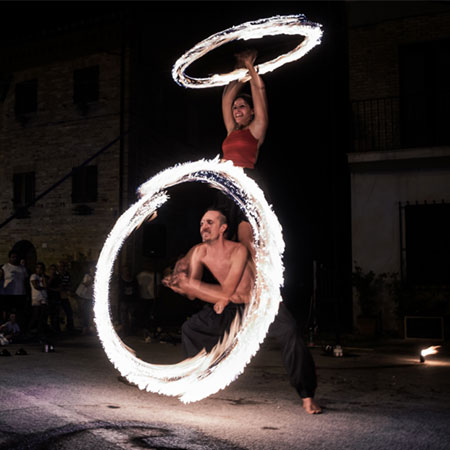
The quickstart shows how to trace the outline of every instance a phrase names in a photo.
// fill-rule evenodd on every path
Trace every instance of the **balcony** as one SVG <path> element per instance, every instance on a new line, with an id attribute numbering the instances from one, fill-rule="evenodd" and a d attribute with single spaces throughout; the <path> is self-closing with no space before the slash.
<path id="1" fill-rule="evenodd" d="M 363 100 L 351 102 L 351 120 L 352 152 L 374 152 L 387 151 L 425 147 L 440 147 L 450 145 L 450 90 L 446 90 L 438 95 L 424 95 L 389 97 Z"/>

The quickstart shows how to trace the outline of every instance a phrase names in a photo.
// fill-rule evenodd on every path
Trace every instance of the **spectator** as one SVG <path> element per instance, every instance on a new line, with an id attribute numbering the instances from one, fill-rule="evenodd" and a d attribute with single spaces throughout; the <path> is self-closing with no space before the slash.
<path id="1" fill-rule="evenodd" d="M 60 333 L 60 319 L 59 314 L 61 302 L 60 291 L 61 293 L 61 285 L 60 278 L 58 274 L 56 265 L 52 264 L 49 268 L 47 287 L 48 303 L 48 311 L 50 318 L 50 323 L 52 331 L 56 333 Z"/>
<path id="2" fill-rule="evenodd" d="M 19 326 L 17 322 L 16 321 L 16 315 L 15 313 L 11 313 L 9 317 L 9 321 L 0 326 L 0 333 L 11 343 L 17 341 L 20 336 L 21 331 Z"/>
<path id="3" fill-rule="evenodd" d="M 2 309 L 6 313 L 3 317 L 3 321 L 14 309 L 17 315 L 17 320 L 22 330 L 25 328 L 25 321 L 27 304 L 26 289 L 26 283 L 28 276 L 28 274 L 24 266 L 20 264 L 19 255 L 13 250 L 9 252 L 9 262 L 3 265 L 3 303 Z"/>
<path id="4" fill-rule="evenodd" d="M 125 334 L 127 334 L 135 332 L 137 327 L 137 315 L 139 308 L 139 286 L 136 277 L 132 276 L 128 266 L 123 266 L 119 278 L 119 317 L 120 323 Z"/>
<path id="5" fill-rule="evenodd" d="M 82 334 L 91 334 L 93 330 L 93 302 L 92 304 L 93 296 L 93 287 L 95 272 L 95 266 L 92 262 L 89 266 L 89 271 L 84 276 L 76 291 L 76 293 L 80 300 L 80 306 L 82 318 Z"/>
<path id="6" fill-rule="evenodd" d="M 149 329 L 153 328 L 155 324 L 155 305 L 157 294 L 157 285 L 160 280 L 158 274 L 154 271 L 150 265 L 144 267 L 142 271 L 138 273 L 136 277 L 139 287 L 139 294 L 141 301 L 141 307 L 144 327 Z"/>
<path id="7" fill-rule="evenodd" d="M 31 275 L 30 279 L 32 302 L 32 316 L 29 327 L 30 331 L 37 326 L 37 331 L 40 336 L 44 335 L 46 332 L 48 317 L 48 297 L 47 290 L 48 280 L 45 274 L 45 265 L 41 262 L 37 262 L 35 272 Z"/>
<path id="8" fill-rule="evenodd" d="M 72 307 L 70 302 L 71 282 L 71 276 L 68 270 L 67 263 L 63 261 L 59 261 L 57 268 L 57 272 L 59 277 L 60 285 L 60 304 L 65 314 L 66 318 L 66 331 L 70 332 L 74 332 L 73 312 Z"/>

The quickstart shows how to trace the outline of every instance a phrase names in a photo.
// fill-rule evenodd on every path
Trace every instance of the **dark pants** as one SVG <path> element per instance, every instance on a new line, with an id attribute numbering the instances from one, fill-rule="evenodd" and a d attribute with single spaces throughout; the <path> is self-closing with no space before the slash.
<path id="1" fill-rule="evenodd" d="M 204 348 L 208 353 L 220 340 L 229 329 L 234 317 L 243 310 L 243 305 L 229 304 L 220 315 L 213 310 L 213 305 L 207 304 L 199 312 L 195 314 L 184 323 L 182 327 L 182 344 L 185 355 L 189 358 L 195 356 Z"/>
<path id="2" fill-rule="evenodd" d="M 74 331 L 73 312 L 72 307 L 69 298 L 61 298 L 60 304 L 66 316 L 66 329 L 69 331 Z"/>
<path id="3" fill-rule="evenodd" d="M 316 374 L 314 361 L 310 352 L 303 340 L 295 319 L 285 305 L 281 302 L 278 314 L 269 329 L 268 335 L 275 338 L 281 347 L 283 362 L 291 383 L 301 398 L 313 397 L 317 386 Z M 243 309 L 242 305 L 229 304 L 221 315 L 216 314 L 211 305 L 207 305 L 198 313 L 185 322 L 182 327 L 182 343 L 186 357 L 193 357 L 204 348 L 208 352 L 212 349 L 228 330 L 237 312 Z"/>
<path id="4" fill-rule="evenodd" d="M 314 361 L 308 348 L 302 339 L 300 331 L 294 318 L 283 302 L 280 305 L 279 311 L 274 321 L 269 328 L 268 335 L 276 339 L 281 348 L 283 362 L 291 383 L 301 398 L 313 397 L 317 386 L 316 373 Z"/>
<path id="5" fill-rule="evenodd" d="M 133 299 L 120 299 L 119 304 L 119 322 L 124 328 L 125 332 L 133 332 L 137 331 L 138 325 L 141 325 L 142 318 L 139 313 L 140 311 L 141 303 Z"/>
<path id="6" fill-rule="evenodd" d="M 60 300 L 59 296 L 55 295 L 50 295 L 50 293 L 49 292 L 48 299 L 48 313 L 50 318 L 50 322 L 52 331 L 56 332 L 60 332 L 59 313 L 60 304 Z"/>
<path id="7" fill-rule="evenodd" d="M 32 314 L 29 326 L 30 331 L 35 327 L 37 327 L 37 332 L 39 336 L 43 336 L 47 333 L 48 309 L 48 304 L 43 304 L 39 305 L 32 305 Z"/>
<path id="8" fill-rule="evenodd" d="M 82 298 L 80 296 L 79 302 L 82 327 L 87 330 L 93 323 L 92 318 L 93 320 L 93 304 L 92 299 L 88 299 Z"/>

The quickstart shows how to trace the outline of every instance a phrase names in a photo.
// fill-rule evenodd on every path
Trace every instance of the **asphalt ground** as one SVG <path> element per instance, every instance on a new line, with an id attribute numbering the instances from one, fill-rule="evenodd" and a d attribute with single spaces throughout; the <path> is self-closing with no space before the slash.
<path id="1" fill-rule="evenodd" d="M 118 381 L 119 374 L 106 357 L 96 335 L 90 336 L 64 336 L 54 341 L 55 353 L 45 353 L 40 343 L 10 345 L 6 347 L 12 356 L 0 358 L 0 449 L 175 449 L 409 449 L 450 449 L 450 348 L 443 344 L 438 354 L 428 357 L 424 363 L 419 362 L 419 349 L 431 343 L 399 340 L 383 341 L 350 341 L 344 347 L 344 356 L 340 358 L 325 353 L 322 344 L 311 348 L 317 367 L 319 386 L 316 397 L 323 409 L 323 414 L 311 416 L 305 413 L 294 390 L 289 384 L 276 343 L 267 340 L 241 376 L 227 388 L 200 402 L 184 404 L 175 398 L 141 391 L 134 386 Z M 181 345 L 156 342 L 146 343 L 139 337 L 130 337 L 125 341 L 144 359 L 162 363 L 172 363 L 181 358 Z M 28 355 L 14 355 L 21 346 Z"/>

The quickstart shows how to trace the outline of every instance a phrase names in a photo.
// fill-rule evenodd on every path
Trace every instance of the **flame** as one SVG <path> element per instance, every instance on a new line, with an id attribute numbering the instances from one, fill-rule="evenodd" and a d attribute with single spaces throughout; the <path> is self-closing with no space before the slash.
<path id="1" fill-rule="evenodd" d="M 107 356 L 122 375 L 141 389 L 178 397 L 185 403 L 200 400 L 224 388 L 241 373 L 257 351 L 277 313 L 281 299 L 280 288 L 283 283 L 283 270 L 282 257 L 284 246 L 281 227 L 276 216 L 265 199 L 263 193 L 256 183 L 244 173 L 243 169 L 234 166 L 231 161 L 220 162 L 218 155 L 214 160 L 203 160 L 178 165 L 160 172 L 138 188 L 140 199 L 120 216 L 105 242 L 97 263 L 94 287 L 94 307 L 95 321 L 100 339 Z M 237 315 L 228 334 L 210 353 L 203 352 L 195 357 L 173 365 L 153 365 L 140 360 L 121 340 L 113 328 L 109 307 L 109 284 L 115 260 L 126 238 L 169 199 L 165 189 L 178 184 L 193 181 L 206 182 L 229 195 L 244 211 L 253 229 L 256 254 L 256 275 L 252 296 L 241 321 Z"/>
<path id="2" fill-rule="evenodd" d="M 421 350 L 421 355 L 424 357 L 429 355 L 438 353 L 438 350 L 436 350 L 442 346 L 431 346 L 425 349 Z"/>
<path id="3" fill-rule="evenodd" d="M 237 69 L 229 73 L 212 75 L 208 78 L 195 78 L 185 75 L 185 71 L 189 65 L 214 49 L 231 41 L 240 39 L 244 40 L 257 39 L 270 35 L 298 35 L 306 37 L 295 49 L 272 60 L 254 67 L 261 75 L 273 71 L 287 63 L 298 60 L 320 43 L 322 35 L 321 25 L 307 21 L 303 15 L 288 15 L 286 16 L 277 16 L 244 23 L 227 29 L 211 36 L 197 44 L 177 60 L 172 69 L 172 76 L 176 83 L 191 88 L 203 88 L 228 85 L 231 81 L 238 80 L 244 82 L 250 79 L 247 69 Z"/>

